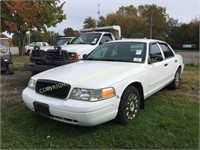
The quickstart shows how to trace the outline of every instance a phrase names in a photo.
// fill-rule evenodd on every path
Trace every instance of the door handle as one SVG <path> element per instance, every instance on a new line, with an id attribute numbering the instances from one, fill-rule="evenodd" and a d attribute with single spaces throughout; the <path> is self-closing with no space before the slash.
<path id="1" fill-rule="evenodd" d="M 164 63 L 164 67 L 168 66 L 167 62 L 165 65 Z"/>

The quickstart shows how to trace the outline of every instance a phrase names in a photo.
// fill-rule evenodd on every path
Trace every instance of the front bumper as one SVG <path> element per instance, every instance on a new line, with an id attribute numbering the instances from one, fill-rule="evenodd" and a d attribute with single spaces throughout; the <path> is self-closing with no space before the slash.
<path id="1" fill-rule="evenodd" d="M 31 71 L 40 72 L 50 69 L 63 65 L 73 63 L 78 61 L 71 60 L 71 61 L 69 60 L 64 62 L 59 62 L 49 63 L 51 62 L 42 64 L 29 63 L 25 63 L 24 66 L 27 71 Z"/>
<path id="2" fill-rule="evenodd" d="M 23 91 L 22 96 L 23 100 L 27 107 L 28 107 L 34 111 L 34 107 L 33 102 L 37 102 L 41 103 L 46 104 L 49 106 L 49 111 L 51 115 L 49 118 L 63 122 L 77 125 L 86 126 L 94 126 L 112 120 L 116 117 L 118 111 L 119 101 L 120 100 L 115 97 L 105 100 L 96 102 L 78 101 L 80 100 L 64 99 L 66 100 L 44 96 L 35 92 L 34 90 L 27 88 Z"/>

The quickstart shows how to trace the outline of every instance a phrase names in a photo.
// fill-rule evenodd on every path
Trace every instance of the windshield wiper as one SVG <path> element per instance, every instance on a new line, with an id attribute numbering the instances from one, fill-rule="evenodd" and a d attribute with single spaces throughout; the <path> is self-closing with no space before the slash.
<path id="1" fill-rule="evenodd" d="M 111 59 L 101 59 L 101 61 L 112 61 L 123 62 L 127 62 L 123 60 Z"/>
<path id="2" fill-rule="evenodd" d="M 100 59 L 91 58 L 88 58 L 84 60 L 95 60 L 99 61 Z"/>

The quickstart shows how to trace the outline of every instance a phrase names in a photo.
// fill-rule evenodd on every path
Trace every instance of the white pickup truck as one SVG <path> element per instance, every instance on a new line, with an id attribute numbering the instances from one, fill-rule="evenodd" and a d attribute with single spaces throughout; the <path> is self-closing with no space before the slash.
<path id="1" fill-rule="evenodd" d="M 101 45 L 94 50 L 84 59 L 76 63 L 65 65 L 39 73 L 31 78 L 26 89 L 22 92 L 23 101 L 29 108 L 38 113 L 49 118 L 67 123 L 84 126 L 93 126 L 115 119 L 121 124 L 127 124 L 133 121 L 141 109 L 144 109 L 144 100 L 161 89 L 167 86 L 171 89 L 176 89 L 180 82 L 180 76 L 184 68 L 183 60 L 181 55 L 176 54 L 170 46 L 166 42 L 157 40 L 145 39 L 128 39 L 124 40 L 112 41 Z"/>
<path id="2" fill-rule="evenodd" d="M 37 47 L 32 52 L 32 54 L 30 58 L 31 62 L 32 63 L 26 63 L 25 66 L 26 70 L 28 70 L 34 72 L 39 72 L 65 64 L 66 64 L 78 61 L 78 60 L 83 58 L 84 54 L 88 54 L 97 47 L 102 44 L 109 41 L 119 40 L 121 37 L 121 30 L 120 26 L 108 26 L 104 27 L 100 27 L 96 28 L 84 29 L 80 30 L 81 35 L 75 39 L 74 39 L 72 43 L 67 45 L 54 46 L 50 47 L 46 47 L 41 48 Z"/>

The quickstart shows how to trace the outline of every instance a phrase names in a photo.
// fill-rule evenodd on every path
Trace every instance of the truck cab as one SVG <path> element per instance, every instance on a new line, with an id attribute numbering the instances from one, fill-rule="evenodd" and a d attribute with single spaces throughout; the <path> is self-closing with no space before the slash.
<path id="1" fill-rule="evenodd" d="M 28 70 L 34 72 L 39 72 L 62 65 L 71 63 L 76 62 L 81 59 L 83 59 L 83 55 L 88 54 L 92 51 L 97 47 L 102 44 L 109 41 L 119 40 L 121 37 L 121 31 L 120 26 L 105 26 L 107 27 L 103 27 L 84 29 L 80 30 L 80 36 L 74 39 L 73 40 L 70 44 L 64 45 L 56 45 L 51 47 L 41 48 L 38 47 L 33 50 L 30 59 L 31 63 L 26 63 L 25 66 L 26 70 Z"/>

